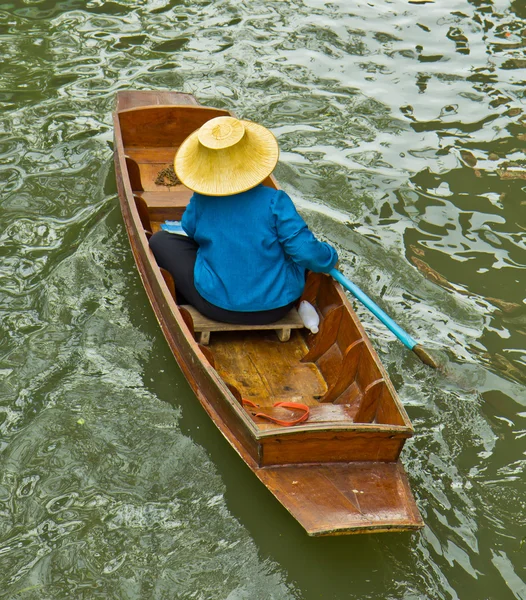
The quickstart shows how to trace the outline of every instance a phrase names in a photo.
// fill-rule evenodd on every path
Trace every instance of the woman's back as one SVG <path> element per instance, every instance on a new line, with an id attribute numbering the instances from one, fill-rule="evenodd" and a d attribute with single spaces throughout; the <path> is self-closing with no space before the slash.
<path id="1" fill-rule="evenodd" d="M 236 195 L 218 197 L 194 194 L 184 214 L 182 224 L 187 234 L 195 240 L 199 246 L 194 272 L 196 289 L 206 300 L 224 309 L 236 311 L 259 311 L 273 309 L 290 303 L 301 295 L 304 285 L 306 268 L 316 271 L 330 271 L 337 259 L 336 253 L 332 247 L 316 239 L 298 214 L 291 200 L 286 193 L 261 185 Z"/>
<path id="2" fill-rule="evenodd" d="M 183 215 L 182 225 L 188 237 L 176 235 L 161 231 L 151 237 L 150 246 L 160 266 L 168 270 L 174 279 L 179 303 L 184 299 L 209 318 L 232 323 L 272 323 L 283 317 L 302 294 L 305 282 L 305 268 L 317 272 L 329 272 L 337 261 L 337 252 L 328 244 L 317 240 L 295 209 L 294 204 L 286 193 L 261 185 L 277 164 L 279 153 L 277 141 L 270 131 L 258 124 L 225 116 L 211 119 L 185 139 L 176 154 L 173 166 L 181 182 L 194 193 Z"/>

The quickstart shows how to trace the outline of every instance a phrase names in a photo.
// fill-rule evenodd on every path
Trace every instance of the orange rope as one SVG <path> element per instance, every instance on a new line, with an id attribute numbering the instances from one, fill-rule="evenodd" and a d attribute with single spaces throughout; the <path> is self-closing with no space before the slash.
<path id="1" fill-rule="evenodd" d="M 298 418 L 291 420 L 281 420 L 263 412 L 257 412 L 259 413 L 250 412 L 253 416 L 265 419 L 282 426 L 292 426 L 307 420 L 311 409 L 306 405 L 301 403 L 283 402 L 278 402 L 273 405 L 273 407 L 280 407 L 293 410 L 298 409 L 305 411 Z M 250 400 L 243 399 L 242 402 L 243 406 L 251 406 L 255 408 L 259 408 L 259 406 Z"/>

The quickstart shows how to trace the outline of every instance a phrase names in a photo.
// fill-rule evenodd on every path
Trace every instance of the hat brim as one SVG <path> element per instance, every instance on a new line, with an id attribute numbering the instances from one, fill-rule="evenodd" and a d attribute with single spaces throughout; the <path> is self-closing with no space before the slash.
<path id="1" fill-rule="evenodd" d="M 214 196 L 224 196 L 236 194 L 251 189 L 266 179 L 273 172 L 279 157 L 279 148 L 275 136 L 263 126 L 247 121 L 242 121 L 245 128 L 245 135 L 236 145 L 220 149 L 211 149 L 204 146 L 198 140 L 198 129 L 185 139 L 176 154 L 174 161 L 174 169 L 179 179 L 186 187 L 200 194 Z"/>

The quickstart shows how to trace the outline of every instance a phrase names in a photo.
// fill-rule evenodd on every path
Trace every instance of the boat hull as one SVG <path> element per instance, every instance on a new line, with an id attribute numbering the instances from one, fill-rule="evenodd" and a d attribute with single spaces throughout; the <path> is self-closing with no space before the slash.
<path id="1" fill-rule="evenodd" d="M 118 92 L 115 116 L 115 165 L 117 185 L 123 218 L 136 264 L 145 289 L 162 331 L 177 362 L 204 409 L 228 441 L 254 473 L 311 536 L 392 531 L 411 531 L 421 528 L 423 524 L 399 458 L 405 440 L 414 433 L 402 406 L 396 403 L 397 419 L 394 423 L 350 424 L 346 422 L 311 422 L 307 427 L 269 428 L 260 427 L 238 401 L 229 386 L 211 362 L 210 353 L 195 341 L 192 326 L 178 306 L 149 248 L 138 196 L 150 201 L 150 214 L 160 218 L 180 218 L 190 195 L 181 191 L 177 196 L 160 191 L 144 189 L 140 179 L 150 166 L 151 158 L 140 163 L 142 154 L 152 156 L 150 139 L 147 153 L 134 137 L 141 128 L 131 125 L 139 109 L 144 108 L 151 122 L 170 121 L 174 111 L 183 110 L 181 114 L 205 120 L 215 114 L 212 109 L 201 109 L 192 96 L 170 92 Z M 357 320 L 340 286 L 323 276 L 312 285 L 331 286 L 330 291 L 352 317 Z M 380 361 L 358 321 L 353 325 L 375 361 Z M 382 389 L 391 395 L 396 395 L 382 365 L 372 366 L 381 369 Z M 166 141 L 159 140 L 159 155 L 167 156 Z M 184 125 L 191 129 L 193 121 Z M 129 160 L 130 153 L 138 160 Z M 311 354 L 316 350 L 314 341 Z"/>

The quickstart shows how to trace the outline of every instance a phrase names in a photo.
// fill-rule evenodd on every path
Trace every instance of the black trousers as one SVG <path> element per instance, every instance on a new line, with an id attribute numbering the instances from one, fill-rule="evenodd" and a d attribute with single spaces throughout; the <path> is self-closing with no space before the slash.
<path id="1" fill-rule="evenodd" d="M 251 312 L 242 312 L 226 310 L 210 303 L 199 294 L 195 287 L 194 280 L 194 268 L 196 260 L 198 245 L 194 240 L 188 237 L 160 230 L 150 238 L 149 244 L 159 266 L 167 270 L 173 277 L 177 294 L 177 304 L 189 304 L 193 306 L 202 314 L 214 320 L 234 324 L 247 324 L 260 325 L 272 323 L 284 317 L 290 310 L 296 302 L 272 310 Z"/>

